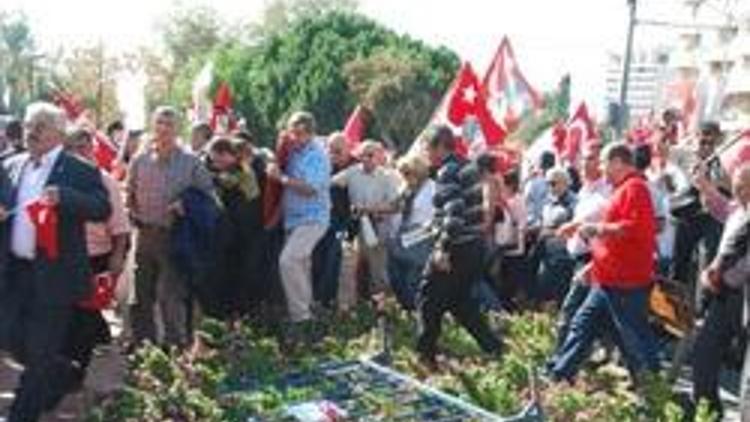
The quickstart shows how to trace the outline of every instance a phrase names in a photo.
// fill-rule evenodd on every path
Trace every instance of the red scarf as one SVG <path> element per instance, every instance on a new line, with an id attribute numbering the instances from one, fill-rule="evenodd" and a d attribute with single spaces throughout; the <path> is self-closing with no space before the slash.
<path id="1" fill-rule="evenodd" d="M 281 219 L 281 210 L 282 186 L 278 180 L 267 178 L 265 184 L 264 194 L 262 199 L 263 213 L 263 224 L 265 228 L 269 229 L 277 225 Z M 276 161 L 281 170 L 284 171 L 288 163 L 294 143 L 294 139 L 286 132 L 282 132 L 279 136 L 276 147 Z"/>
<path id="2" fill-rule="evenodd" d="M 37 248 L 43 252 L 49 260 L 56 260 L 59 255 L 58 230 L 58 215 L 56 206 L 40 200 L 36 200 L 25 207 L 29 217 L 36 230 L 36 240 Z"/>

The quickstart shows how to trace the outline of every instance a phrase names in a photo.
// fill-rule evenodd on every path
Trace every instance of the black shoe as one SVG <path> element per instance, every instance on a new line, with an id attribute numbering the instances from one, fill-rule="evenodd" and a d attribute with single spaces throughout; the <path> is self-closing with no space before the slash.
<path id="1" fill-rule="evenodd" d="M 307 346 L 314 346 L 318 344 L 327 334 L 324 326 L 318 322 L 314 320 L 310 320 L 303 323 L 303 339 Z"/>
<path id="2" fill-rule="evenodd" d="M 433 355 L 419 354 L 419 363 L 426 368 L 429 372 L 438 372 L 440 368 L 437 361 L 435 356 Z"/>

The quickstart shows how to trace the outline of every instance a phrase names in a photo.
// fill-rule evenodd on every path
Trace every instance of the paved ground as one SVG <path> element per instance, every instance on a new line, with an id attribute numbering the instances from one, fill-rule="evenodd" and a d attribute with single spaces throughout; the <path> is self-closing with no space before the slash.
<path id="1" fill-rule="evenodd" d="M 120 387 L 123 383 L 126 367 L 126 359 L 116 342 L 111 345 L 97 349 L 97 354 L 91 364 L 83 390 L 76 394 L 68 396 L 55 412 L 45 416 L 42 422 L 73 422 L 82 421 L 85 415 L 85 411 L 96 403 L 97 399 L 108 395 Z M 19 375 L 22 369 L 5 356 L 0 356 L 0 422 L 4 422 L 9 406 L 13 399 L 13 392 L 16 386 Z M 115 335 L 119 334 L 119 326 L 116 322 L 112 327 Z"/>

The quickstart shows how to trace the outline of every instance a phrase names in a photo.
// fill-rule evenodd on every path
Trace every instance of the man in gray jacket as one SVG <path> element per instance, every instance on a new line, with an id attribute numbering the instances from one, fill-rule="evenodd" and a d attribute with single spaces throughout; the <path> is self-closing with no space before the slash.
<path id="1" fill-rule="evenodd" d="M 721 413 L 722 409 L 719 397 L 718 378 L 723 353 L 737 336 L 743 335 L 748 326 L 747 322 L 750 296 L 747 291 L 750 280 L 750 256 L 747 251 L 750 240 L 750 165 L 746 164 L 735 171 L 732 181 L 734 202 L 730 203 L 718 191 L 715 186 L 702 177 L 697 178 L 696 185 L 700 190 L 705 204 L 714 217 L 725 223 L 717 255 L 701 275 L 702 287 L 712 293 L 712 299 L 708 307 L 704 323 L 697 334 L 695 342 L 693 370 L 694 378 L 693 397 L 696 403 L 701 399 L 707 399 L 713 411 Z M 741 404 L 742 420 L 750 420 L 750 354 L 746 354 L 741 382 Z"/>

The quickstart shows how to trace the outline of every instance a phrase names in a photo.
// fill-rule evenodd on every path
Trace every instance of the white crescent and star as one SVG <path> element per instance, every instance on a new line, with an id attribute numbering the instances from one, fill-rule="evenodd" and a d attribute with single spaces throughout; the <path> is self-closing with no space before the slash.
<path id="1" fill-rule="evenodd" d="M 474 104 L 478 94 L 473 86 L 469 86 L 463 90 L 463 98 L 467 103 Z"/>

